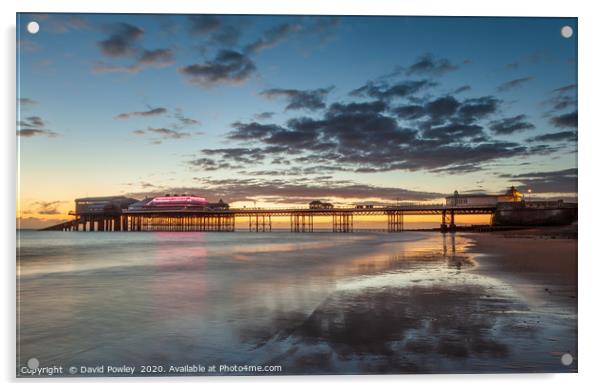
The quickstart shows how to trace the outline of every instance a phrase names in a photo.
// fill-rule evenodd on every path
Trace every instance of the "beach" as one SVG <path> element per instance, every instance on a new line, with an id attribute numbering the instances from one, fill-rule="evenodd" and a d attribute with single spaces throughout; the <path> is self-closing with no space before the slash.
<path id="1" fill-rule="evenodd" d="M 225 366 L 217 375 L 435 373 L 573 372 L 577 371 L 576 239 L 569 236 L 531 233 L 527 230 L 490 233 L 405 232 L 392 234 L 361 232 L 341 234 L 327 233 L 146 233 L 22 232 L 18 243 L 18 370 L 33 356 L 43 365 L 75 367 L 81 376 L 82 368 L 105 366 L 137 368 L 133 373 L 86 373 L 93 376 L 154 375 L 158 373 L 141 373 L 139 368 L 150 365 L 164 368 L 160 375 L 200 374 L 170 370 L 174 368 Z M 568 352 L 575 358 L 570 365 L 563 365 L 559 357 Z M 265 372 L 256 370 L 260 366 L 275 369 Z"/>

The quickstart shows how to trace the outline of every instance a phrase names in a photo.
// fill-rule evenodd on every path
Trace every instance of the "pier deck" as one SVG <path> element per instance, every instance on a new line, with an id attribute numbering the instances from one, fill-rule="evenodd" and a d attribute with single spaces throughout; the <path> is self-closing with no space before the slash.
<path id="1" fill-rule="evenodd" d="M 332 232 L 353 232 L 353 216 L 387 216 L 387 231 L 392 232 L 404 231 L 404 217 L 410 215 L 441 215 L 441 230 L 455 230 L 455 215 L 494 215 L 496 206 L 457 206 L 435 205 L 399 205 L 385 207 L 351 208 L 240 208 L 219 210 L 204 208 L 143 209 L 134 210 L 124 209 L 121 214 L 73 214 L 76 219 L 44 229 L 48 230 L 75 231 L 202 231 L 231 232 L 235 230 L 236 219 L 248 219 L 248 230 L 258 232 L 268 232 L 272 230 L 272 217 L 290 217 L 290 232 L 314 232 L 314 217 L 332 217 Z"/>

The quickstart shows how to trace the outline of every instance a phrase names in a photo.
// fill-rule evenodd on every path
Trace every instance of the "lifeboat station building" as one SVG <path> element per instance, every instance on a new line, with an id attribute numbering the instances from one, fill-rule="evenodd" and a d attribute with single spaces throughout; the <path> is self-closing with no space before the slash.
<path id="1" fill-rule="evenodd" d="M 511 187 L 505 194 L 498 195 L 482 194 L 461 194 L 455 191 L 453 195 L 446 197 L 446 206 L 458 206 L 462 207 L 471 206 L 489 206 L 494 207 L 501 203 L 519 203 L 523 201 L 523 194 L 518 191 L 515 187 Z"/>

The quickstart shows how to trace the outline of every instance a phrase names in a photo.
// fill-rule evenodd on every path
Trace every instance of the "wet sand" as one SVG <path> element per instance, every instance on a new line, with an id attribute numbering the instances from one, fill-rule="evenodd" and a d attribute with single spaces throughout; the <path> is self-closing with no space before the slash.
<path id="1" fill-rule="evenodd" d="M 36 356 L 43 364 L 79 365 L 182 365 L 193 364 L 280 365 L 283 371 L 272 374 L 341 374 L 575 372 L 577 361 L 568 366 L 561 365 L 560 356 L 567 351 L 576 356 L 577 337 L 576 260 L 576 240 L 539 232 L 513 231 L 501 233 L 472 233 L 326 234 L 134 234 L 130 235 L 30 233 L 22 243 L 19 289 L 20 331 L 17 364 Z M 222 375 L 245 375 L 261 373 L 218 373 Z"/>
<path id="2" fill-rule="evenodd" d="M 290 345 L 297 346 L 281 357 L 291 367 L 316 369 L 316 363 L 321 364 L 318 373 L 452 373 L 577 372 L 577 241 L 563 229 L 533 229 L 500 233 L 466 234 L 447 234 L 443 236 L 442 258 L 446 260 L 446 267 L 426 268 L 427 254 L 407 253 L 401 259 L 403 267 L 392 273 L 389 281 L 365 283 L 364 289 L 344 289 L 331 295 L 289 338 Z M 575 359 L 569 367 L 561 364 L 560 356 L 569 352 Z M 413 270 L 412 263 L 420 266 Z"/>
<path id="3" fill-rule="evenodd" d="M 492 275 L 509 281 L 531 299 L 551 305 L 566 306 L 577 309 L 577 252 L 576 227 L 550 227 L 548 228 L 536 228 L 524 230 L 482 234 L 463 234 L 467 237 L 475 241 L 466 252 L 475 253 L 478 264 L 476 272 Z"/>

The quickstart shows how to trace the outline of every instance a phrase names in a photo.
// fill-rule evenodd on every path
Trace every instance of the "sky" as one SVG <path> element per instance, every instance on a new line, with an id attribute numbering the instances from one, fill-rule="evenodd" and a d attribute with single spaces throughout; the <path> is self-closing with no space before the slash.
<path id="1" fill-rule="evenodd" d="M 514 185 L 534 198 L 577 199 L 577 20 L 573 18 L 347 17 L 325 16 L 66 14 L 26 14 L 17 14 L 17 66 L 18 222 L 22 228 L 36 228 L 67 219 L 76 197 L 126 195 L 138 198 L 162 194 L 192 194 L 241 206 L 287 206 L 319 199 L 343 206 L 357 203 L 438 202 L 456 190 L 462 193 L 499 193 Z M 39 32 L 31 35 L 26 29 L 29 21 L 39 22 Z M 562 26 L 571 26 L 574 33 L 569 39 L 560 34 Z"/>

